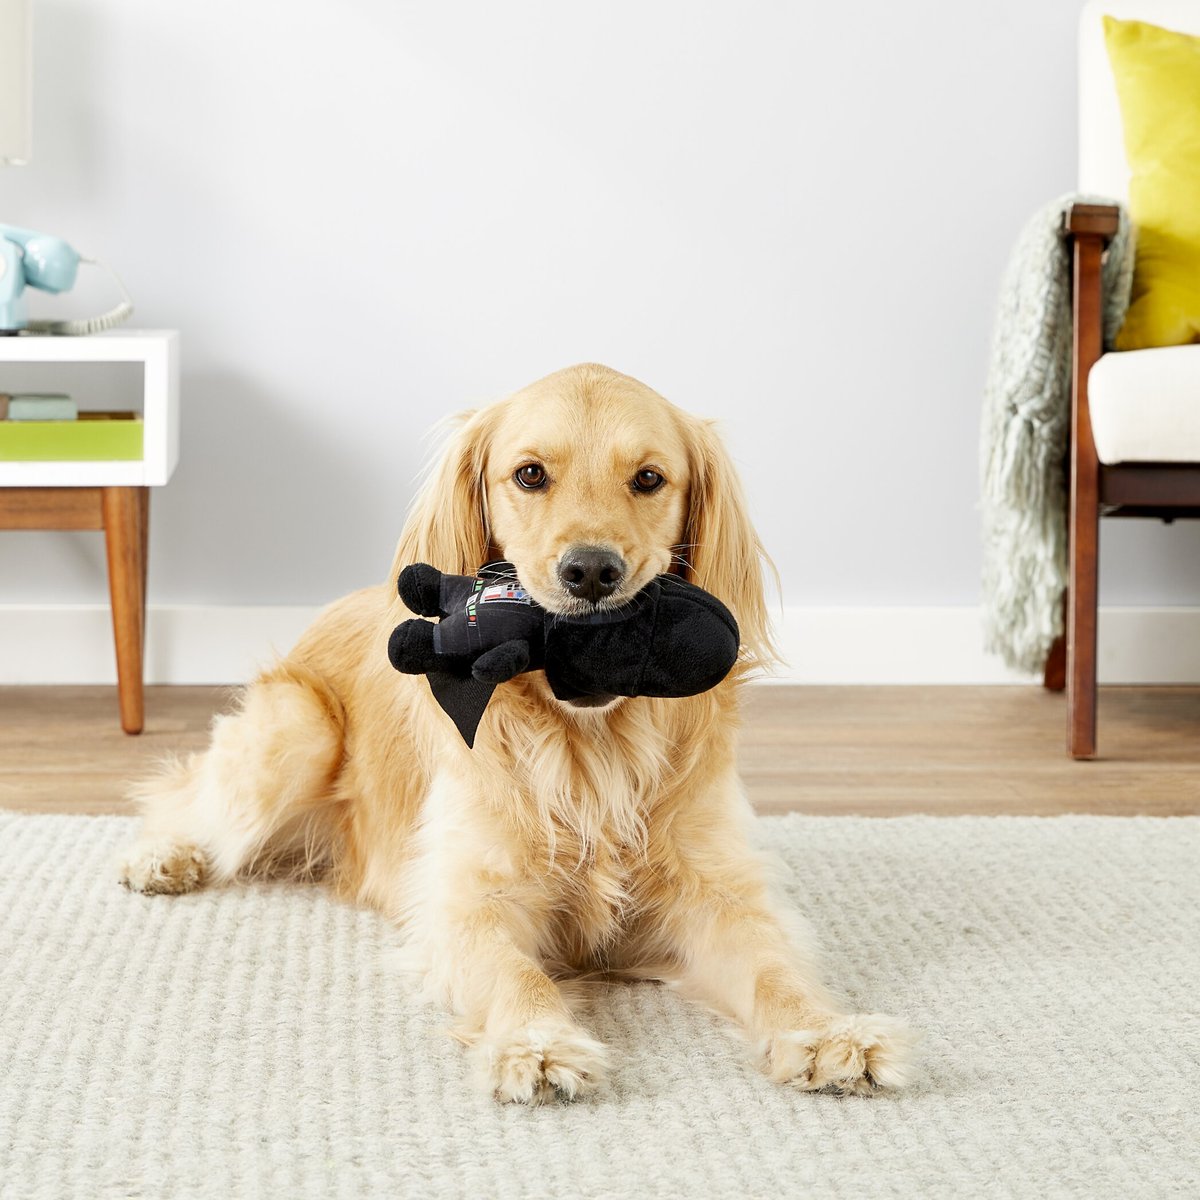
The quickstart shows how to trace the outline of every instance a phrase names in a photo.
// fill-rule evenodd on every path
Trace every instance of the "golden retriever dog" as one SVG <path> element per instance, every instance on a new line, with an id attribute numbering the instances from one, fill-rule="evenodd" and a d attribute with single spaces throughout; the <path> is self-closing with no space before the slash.
<path id="1" fill-rule="evenodd" d="M 711 424 L 688 415 L 633 378 L 585 364 L 555 373 L 502 401 L 464 416 L 410 511 L 387 583 L 352 594 L 324 611 L 290 654 L 249 686 L 236 713 L 215 719 L 210 748 L 138 787 L 144 826 L 120 867 L 122 882 L 140 893 L 179 893 L 273 868 L 324 876 L 339 897 L 380 910 L 401 928 L 408 956 L 430 993 L 454 1012 L 484 1086 L 500 1101 L 530 1103 L 584 1095 L 604 1078 L 607 1051 L 579 1022 L 570 996 L 580 976 L 663 980 L 738 1022 L 749 1036 L 770 1079 L 805 1090 L 859 1093 L 906 1083 L 910 1041 L 902 1025 L 883 1015 L 850 1014 L 822 984 L 809 938 L 773 897 L 766 870 L 748 837 L 751 814 L 737 775 L 738 694 L 746 677 L 774 657 L 763 588 L 764 556 L 729 457 Z M 602 698 L 588 705 L 557 702 L 539 671 L 498 687 L 470 750 L 420 677 L 398 674 L 387 660 L 388 634 L 410 615 L 397 596 L 395 577 L 404 564 L 427 561 L 446 573 L 468 574 L 497 556 L 510 560 L 529 593 L 550 612 L 577 613 L 623 604 L 658 574 L 678 570 L 725 602 L 739 621 L 743 649 L 728 679 L 705 694 L 686 699 Z"/>

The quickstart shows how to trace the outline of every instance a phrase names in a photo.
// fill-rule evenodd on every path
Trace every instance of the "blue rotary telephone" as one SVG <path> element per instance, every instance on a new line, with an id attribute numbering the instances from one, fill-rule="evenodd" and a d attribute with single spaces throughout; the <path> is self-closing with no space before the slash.
<path id="1" fill-rule="evenodd" d="M 97 333 L 115 326 L 128 318 L 133 310 L 131 299 L 114 271 L 108 265 L 82 255 L 60 238 L 6 225 L 0 223 L 0 335 L 11 335 L 25 332 L 76 335 Z M 29 320 L 25 315 L 24 291 L 27 285 L 52 293 L 68 291 L 75 282 L 80 261 L 104 266 L 112 275 L 124 298 L 116 307 L 97 317 L 81 320 Z"/>

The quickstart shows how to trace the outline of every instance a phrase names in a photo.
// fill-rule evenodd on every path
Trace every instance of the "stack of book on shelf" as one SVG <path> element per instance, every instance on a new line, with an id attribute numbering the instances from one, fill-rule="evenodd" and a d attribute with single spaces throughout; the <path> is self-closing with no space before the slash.
<path id="1" fill-rule="evenodd" d="M 59 393 L 0 393 L 0 461 L 93 461 L 140 460 L 143 455 L 143 422 L 139 414 L 132 412 L 93 411 L 79 412 L 76 403 L 70 396 Z"/>

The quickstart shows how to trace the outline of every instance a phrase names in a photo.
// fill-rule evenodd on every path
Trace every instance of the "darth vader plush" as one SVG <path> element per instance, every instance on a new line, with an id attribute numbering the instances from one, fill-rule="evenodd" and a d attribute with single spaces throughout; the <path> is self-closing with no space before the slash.
<path id="1" fill-rule="evenodd" d="M 524 672 L 543 669 L 555 697 L 581 705 L 602 704 L 617 696 L 684 697 L 707 691 L 726 677 L 737 659 L 740 632 L 730 611 L 711 594 L 674 576 L 660 575 L 621 607 L 576 616 L 548 613 L 523 589 L 510 562 L 487 563 L 475 577 L 445 575 L 426 563 L 407 566 L 398 577 L 399 594 L 408 608 L 424 617 L 440 617 L 438 624 L 419 619 L 402 622 L 391 634 L 388 651 L 391 663 L 399 672 L 427 675 L 434 697 L 455 723 L 468 746 L 472 746 L 480 720 L 496 686 Z"/>

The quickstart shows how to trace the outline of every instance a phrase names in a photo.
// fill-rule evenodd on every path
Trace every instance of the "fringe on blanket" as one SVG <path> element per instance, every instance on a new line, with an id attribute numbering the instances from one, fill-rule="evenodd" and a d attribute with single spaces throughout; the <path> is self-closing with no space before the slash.
<path id="1" fill-rule="evenodd" d="M 1065 457 L 1070 423 L 1072 326 L 1070 246 L 1062 233 L 1063 215 L 1075 203 L 1116 203 L 1102 198 L 1071 194 L 1039 210 L 1020 232 L 1002 278 L 981 422 L 982 513 L 984 542 L 983 611 L 986 650 L 999 654 L 1010 667 L 1028 673 L 1041 673 L 1053 641 L 1063 632 L 1062 596 L 1068 579 Z M 1122 322 L 1129 302 L 1135 246 L 1134 229 L 1121 206 L 1118 232 L 1109 246 L 1102 265 L 1104 344 L 1109 347 Z"/>

